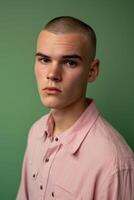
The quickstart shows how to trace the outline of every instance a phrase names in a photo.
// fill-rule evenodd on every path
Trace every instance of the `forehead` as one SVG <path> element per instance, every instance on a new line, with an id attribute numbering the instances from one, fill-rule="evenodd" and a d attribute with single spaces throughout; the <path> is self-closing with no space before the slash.
<path id="1" fill-rule="evenodd" d="M 39 51 L 42 53 L 46 53 L 50 54 L 54 53 L 65 54 L 74 53 L 85 54 L 88 49 L 87 39 L 85 35 L 81 33 L 65 33 L 67 34 L 59 33 L 57 34 L 44 30 L 40 32 L 37 42 L 37 51 Z"/>

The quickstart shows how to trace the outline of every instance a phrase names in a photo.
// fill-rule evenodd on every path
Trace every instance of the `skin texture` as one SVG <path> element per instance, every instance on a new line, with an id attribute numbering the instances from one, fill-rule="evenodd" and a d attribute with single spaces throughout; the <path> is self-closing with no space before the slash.
<path id="1" fill-rule="evenodd" d="M 98 74 L 99 68 L 99 61 L 95 58 L 91 63 L 90 56 L 90 50 L 88 42 L 86 38 L 83 34 L 74 33 L 60 34 L 56 34 L 43 30 L 39 35 L 37 43 L 36 57 L 35 64 L 35 74 L 37 82 L 40 97 L 43 104 L 47 107 L 51 108 L 55 122 L 55 132 L 60 132 L 66 129 L 72 125 L 77 119 L 87 106 L 85 98 L 86 93 L 87 83 L 95 80 Z M 64 116 L 64 123 L 62 122 Z M 57 87 L 58 91 L 55 89 Z"/>

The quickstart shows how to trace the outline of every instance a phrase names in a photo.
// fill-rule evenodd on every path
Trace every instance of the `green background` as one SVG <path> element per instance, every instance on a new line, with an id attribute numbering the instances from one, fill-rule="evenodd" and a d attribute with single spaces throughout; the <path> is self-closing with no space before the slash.
<path id="1" fill-rule="evenodd" d="M 40 102 L 37 91 L 35 78 L 33 72 L 35 48 L 37 35 L 45 23 L 52 18 L 61 15 L 71 15 L 80 19 L 91 25 L 96 31 L 98 40 L 97 55 L 101 62 L 100 75 L 95 83 L 89 85 L 87 95 L 95 99 L 98 106 L 103 115 L 120 131 L 125 138 L 133 150 L 134 148 L 134 91 L 134 66 L 133 62 L 134 46 L 134 0 L 116 0 L 110 1 L 106 0 L 96 1 L 85 0 L 80 1 L 76 0 L 52 0 L 30 0 L 16 0 L 8 1 L 0 1 L 0 200 L 14 200 L 18 188 L 21 170 L 21 164 L 25 148 L 28 131 L 32 124 L 47 111 Z"/>

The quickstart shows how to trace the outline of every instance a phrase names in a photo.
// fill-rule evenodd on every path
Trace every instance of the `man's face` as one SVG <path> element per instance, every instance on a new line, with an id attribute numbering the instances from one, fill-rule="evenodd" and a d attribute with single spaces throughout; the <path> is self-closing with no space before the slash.
<path id="1" fill-rule="evenodd" d="M 41 100 L 46 107 L 57 109 L 62 109 L 85 98 L 86 88 L 89 77 L 90 59 L 88 44 L 87 40 L 84 35 L 75 33 L 63 34 L 56 34 L 43 30 L 40 34 L 37 42 L 37 46 L 35 66 L 35 73 L 37 81 L 38 87 L 39 92 Z"/>

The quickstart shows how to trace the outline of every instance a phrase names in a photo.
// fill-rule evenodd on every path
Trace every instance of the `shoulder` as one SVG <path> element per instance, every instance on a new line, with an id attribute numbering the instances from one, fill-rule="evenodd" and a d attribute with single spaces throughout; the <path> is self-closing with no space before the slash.
<path id="1" fill-rule="evenodd" d="M 112 167 L 115 171 L 119 169 L 123 169 L 133 164 L 134 166 L 134 155 L 131 149 L 128 145 L 125 140 L 118 131 L 101 116 L 99 116 L 96 122 L 90 131 L 88 135 L 86 143 L 87 143 L 88 149 L 88 153 L 90 153 L 94 164 L 95 161 L 99 166 L 100 163 L 100 166 L 105 166 L 107 169 L 107 166 L 112 166 Z"/>
<path id="2" fill-rule="evenodd" d="M 133 155 L 133 153 L 131 149 L 124 138 L 110 123 L 102 117 L 100 116 L 98 120 L 98 123 L 96 123 L 96 133 L 98 136 L 98 137 L 102 138 L 102 140 L 106 141 L 106 142 L 110 148 L 112 146 L 116 155 L 118 156 L 118 154 L 121 156 L 126 157 L 132 155 Z"/>

